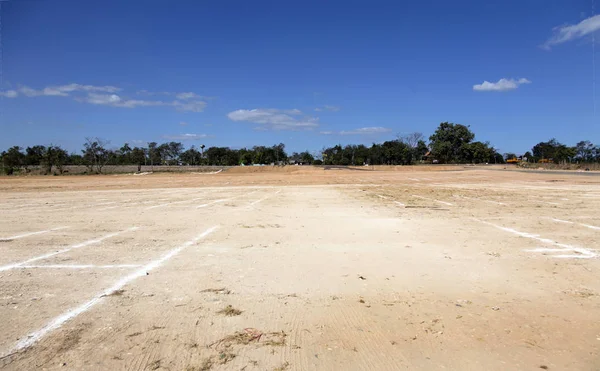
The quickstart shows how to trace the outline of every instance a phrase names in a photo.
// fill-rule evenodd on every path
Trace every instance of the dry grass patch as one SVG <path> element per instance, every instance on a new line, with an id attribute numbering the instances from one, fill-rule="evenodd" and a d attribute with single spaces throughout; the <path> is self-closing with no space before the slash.
<path id="1" fill-rule="evenodd" d="M 241 314 L 242 314 L 243 311 L 240 310 L 235 308 L 231 305 L 227 305 L 225 308 L 217 312 L 218 314 L 222 314 L 226 316 L 237 316 Z"/>

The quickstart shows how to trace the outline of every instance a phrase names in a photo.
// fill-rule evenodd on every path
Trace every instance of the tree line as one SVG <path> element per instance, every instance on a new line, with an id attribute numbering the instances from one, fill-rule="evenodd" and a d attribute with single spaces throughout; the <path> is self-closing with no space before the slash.
<path id="1" fill-rule="evenodd" d="M 89 173 L 102 173 L 103 168 L 108 165 L 136 165 L 141 172 L 141 165 L 185 165 L 200 166 L 204 165 L 223 166 L 279 164 L 296 163 L 314 165 L 410 165 L 423 162 L 440 163 L 504 163 L 506 159 L 516 158 L 516 154 L 508 153 L 502 155 L 488 142 L 475 141 L 475 135 L 468 126 L 445 122 L 440 124 L 427 143 L 422 133 L 413 133 L 380 143 L 375 143 L 370 146 L 360 145 L 339 145 L 323 148 L 316 157 L 308 151 L 288 155 L 282 142 L 271 146 L 254 146 L 250 148 L 233 149 L 228 147 L 218 147 L 192 146 L 187 150 L 181 142 L 170 142 L 159 144 L 151 141 L 146 147 L 130 146 L 127 142 L 119 148 L 109 148 L 110 143 L 98 138 L 87 138 L 80 153 L 71 153 L 56 145 L 37 145 L 25 148 L 14 146 L 2 152 L 0 158 L 5 173 L 9 175 L 22 169 L 26 171 L 33 167 L 40 167 L 43 173 L 50 174 L 53 169 L 62 174 L 67 165 L 85 165 Z M 566 146 L 554 139 L 544 142 L 540 142 L 521 157 L 531 162 L 600 162 L 600 147 L 588 141 L 580 141 L 573 147 Z"/>

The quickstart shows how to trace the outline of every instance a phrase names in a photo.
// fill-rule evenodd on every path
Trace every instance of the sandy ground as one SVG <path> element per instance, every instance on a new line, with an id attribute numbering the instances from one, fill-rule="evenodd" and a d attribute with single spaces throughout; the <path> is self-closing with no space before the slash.
<path id="1" fill-rule="evenodd" d="M 379 370 L 415 369 L 506 370 L 600 370 L 600 251 L 600 177 L 455 167 L 442 169 L 378 170 L 267 169 L 198 174 L 0 178 L 0 368 L 10 370 L 42 369 L 211 370 Z"/>

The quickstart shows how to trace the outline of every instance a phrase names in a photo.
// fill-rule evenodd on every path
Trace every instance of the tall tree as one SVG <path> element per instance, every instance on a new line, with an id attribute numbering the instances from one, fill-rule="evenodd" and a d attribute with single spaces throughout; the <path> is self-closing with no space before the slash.
<path id="1" fill-rule="evenodd" d="M 13 174 L 15 170 L 23 166 L 25 162 L 25 154 L 21 153 L 21 148 L 18 146 L 13 146 L 6 151 L 2 152 L 2 161 L 5 173 L 9 175 Z"/>
<path id="2" fill-rule="evenodd" d="M 460 156 L 464 149 L 463 147 L 469 144 L 474 139 L 475 135 L 470 131 L 469 127 L 464 125 L 445 122 L 442 122 L 430 138 L 430 143 L 432 155 L 442 163 L 457 163 L 466 160 Z"/>
<path id="3" fill-rule="evenodd" d="M 105 148 L 109 142 L 98 138 L 86 138 L 86 143 L 84 143 L 84 150 L 82 150 L 84 163 L 91 173 L 95 168 L 98 173 L 102 173 L 102 168 L 109 162 L 111 153 L 108 149 Z"/>

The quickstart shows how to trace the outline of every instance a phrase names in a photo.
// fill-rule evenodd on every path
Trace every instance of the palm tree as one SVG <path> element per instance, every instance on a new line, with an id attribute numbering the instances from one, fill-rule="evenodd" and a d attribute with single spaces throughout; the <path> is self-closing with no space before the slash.
<path id="1" fill-rule="evenodd" d="M 203 144 L 199 147 L 201 148 L 202 156 L 203 158 L 203 151 L 205 147 L 205 145 Z"/>

